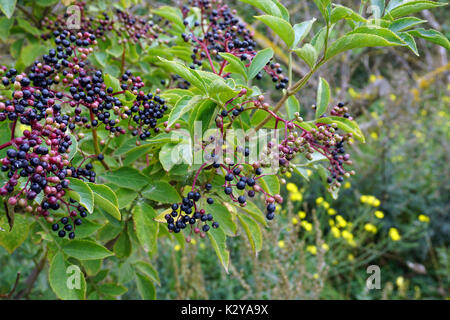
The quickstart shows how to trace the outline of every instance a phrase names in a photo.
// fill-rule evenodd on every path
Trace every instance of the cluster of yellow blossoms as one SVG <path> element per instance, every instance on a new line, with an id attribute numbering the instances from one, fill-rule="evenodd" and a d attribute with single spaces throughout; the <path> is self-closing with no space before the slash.
<path id="1" fill-rule="evenodd" d="M 375 207 L 379 207 L 381 203 L 380 200 L 375 197 L 371 195 L 362 195 L 360 198 L 361 203 L 371 205 L 369 206 Z"/>

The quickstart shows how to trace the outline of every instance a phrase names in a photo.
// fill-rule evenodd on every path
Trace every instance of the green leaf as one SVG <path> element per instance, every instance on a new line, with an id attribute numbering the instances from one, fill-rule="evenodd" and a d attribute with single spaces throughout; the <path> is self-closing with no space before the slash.
<path id="1" fill-rule="evenodd" d="M 122 209 L 126 207 L 134 201 L 138 195 L 139 194 L 135 191 L 130 189 L 120 188 L 115 192 L 117 197 L 118 203 L 118 209 Z"/>
<path id="2" fill-rule="evenodd" d="M 0 9 L 5 15 L 8 19 L 11 18 L 14 12 L 16 5 L 17 0 L 0 0 Z"/>
<path id="3" fill-rule="evenodd" d="M 114 254 L 115 252 L 115 256 L 121 259 L 129 257 L 132 251 L 132 244 L 126 228 L 121 233 L 119 237 L 115 243 L 113 249 Z"/>
<path id="4" fill-rule="evenodd" d="M 142 188 L 148 184 L 149 178 L 141 173 L 141 172 L 134 168 L 128 167 L 122 167 L 117 170 L 109 172 L 101 176 L 110 182 L 120 187 L 136 190 L 138 190 Z"/>
<path id="5" fill-rule="evenodd" d="M 132 212 L 136 235 L 138 239 L 144 250 L 148 252 L 152 252 L 156 250 L 158 229 L 158 223 L 153 219 L 157 216 L 155 210 L 147 204 L 142 202 L 137 204 L 134 208 Z"/>
<path id="6" fill-rule="evenodd" d="M 270 60 L 273 56 L 274 52 L 272 48 L 267 48 L 258 52 L 252 60 L 251 64 L 248 69 L 248 79 L 253 79 L 264 67 Z"/>
<path id="7" fill-rule="evenodd" d="M 211 231 L 207 233 L 210 240 L 214 249 L 226 272 L 228 273 L 229 260 L 230 256 L 229 252 L 226 247 L 226 235 L 222 229 L 218 228 L 218 229 L 211 230 Z"/>
<path id="8" fill-rule="evenodd" d="M 70 135 L 71 141 L 72 143 L 70 147 L 70 151 L 68 155 L 68 160 L 72 160 L 73 156 L 74 157 L 78 150 L 78 142 L 75 136 L 71 134 Z"/>
<path id="9" fill-rule="evenodd" d="M 397 32 L 397 34 L 407 45 L 414 53 L 415 55 L 419 56 L 419 55 L 416 44 L 414 39 L 409 33 L 405 32 Z"/>
<path id="10" fill-rule="evenodd" d="M 48 278 L 51 288 L 58 298 L 65 300 L 84 300 L 86 292 L 86 283 L 83 272 L 79 268 L 78 266 L 70 265 L 66 261 L 62 253 L 58 252 L 53 258 L 50 263 Z"/>
<path id="11" fill-rule="evenodd" d="M 275 1 L 269 0 L 240 0 L 240 1 L 251 5 L 261 10 L 269 15 L 278 17 L 283 19 L 283 15 L 280 9 Z"/>
<path id="12" fill-rule="evenodd" d="M 330 17 L 331 4 L 331 0 L 314 0 L 314 2 L 318 8 L 322 15 L 325 19 L 327 21 L 329 21 Z"/>
<path id="13" fill-rule="evenodd" d="M 22 49 L 20 53 L 20 58 L 19 60 L 23 63 L 24 67 L 31 65 L 35 60 L 38 57 L 44 54 L 45 53 L 47 53 L 48 49 L 44 46 L 37 43 L 35 44 L 31 44 L 24 47 Z"/>
<path id="14" fill-rule="evenodd" d="M 329 124 L 336 123 L 338 128 L 346 132 L 352 133 L 355 138 L 364 143 L 365 139 L 363 134 L 358 125 L 354 120 L 350 120 L 346 118 L 333 116 L 329 116 L 331 117 L 325 117 L 317 119 L 316 122 L 317 123 Z"/>
<path id="15" fill-rule="evenodd" d="M 139 261 L 134 264 L 134 265 L 136 269 L 137 270 L 144 274 L 151 279 L 151 280 L 159 285 L 160 285 L 160 279 L 157 270 L 149 263 L 143 261 Z"/>
<path id="16" fill-rule="evenodd" d="M 120 221 L 121 219 L 121 214 L 118 207 L 119 207 L 118 200 L 116 195 L 112 189 L 105 185 L 96 184 L 92 183 L 88 183 L 94 195 L 95 206 L 100 208 L 104 210 L 116 219 Z"/>
<path id="17" fill-rule="evenodd" d="M 70 190 L 67 192 L 68 196 L 72 198 L 77 201 L 85 207 L 89 213 L 92 213 L 94 208 L 94 195 L 89 185 L 81 180 L 73 178 L 66 178 L 70 181 L 69 186 Z"/>
<path id="18" fill-rule="evenodd" d="M 286 110 L 288 117 L 288 119 L 293 119 L 295 118 L 295 114 L 296 112 L 300 112 L 300 104 L 297 98 L 293 95 L 292 95 L 288 97 L 286 104 Z"/>
<path id="19" fill-rule="evenodd" d="M 116 78 L 110 74 L 105 74 L 104 76 L 104 80 L 106 87 L 107 88 L 111 87 L 113 90 L 113 92 L 117 92 L 121 91 L 120 83 L 119 79 Z"/>
<path id="20" fill-rule="evenodd" d="M 290 23 L 281 18 L 273 16 L 267 15 L 263 15 L 261 16 L 256 16 L 255 18 L 261 21 L 265 24 L 271 29 L 284 41 L 288 48 L 292 48 L 295 38 L 295 32 Z"/>
<path id="21" fill-rule="evenodd" d="M 239 92 L 238 90 L 235 90 L 230 87 L 223 79 L 219 77 L 211 82 L 208 86 L 207 93 L 208 91 L 208 96 L 210 97 L 220 104 L 223 104 L 228 101 L 232 98 L 236 97 Z M 198 103 L 195 107 L 198 107 L 202 104 Z M 201 102 L 205 99 L 201 99 L 199 101 Z"/>
<path id="22" fill-rule="evenodd" d="M 29 21 L 21 18 L 17 18 L 17 22 L 19 27 L 24 31 L 35 36 L 40 36 L 42 32 L 37 28 L 32 25 Z"/>
<path id="23" fill-rule="evenodd" d="M 314 68 L 316 61 L 318 57 L 318 53 L 315 48 L 315 47 L 308 43 L 301 48 L 298 48 L 293 50 L 298 56 L 299 57 L 307 63 L 310 68 Z"/>
<path id="24" fill-rule="evenodd" d="M 100 293 L 110 296 L 117 297 L 115 296 L 120 296 L 126 293 L 128 290 L 125 286 L 117 284 L 111 283 L 104 283 L 106 284 L 102 284 L 98 287 L 98 291 L 100 291 Z"/>
<path id="25" fill-rule="evenodd" d="M 168 183 L 164 181 L 154 181 L 149 184 L 142 192 L 142 194 L 145 198 L 159 202 L 164 203 L 176 203 L 181 202 L 181 198 L 175 188 Z"/>
<path id="26" fill-rule="evenodd" d="M 246 68 L 243 62 L 238 58 L 232 54 L 223 52 L 218 54 L 225 59 L 228 63 L 225 67 L 224 70 L 226 72 L 234 73 L 242 75 L 245 79 L 246 80 L 248 79 L 247 74 Z"/>
<path id="27" fill-rule="evenodd" d="M 252 248 L 255 253 L 261 251 L 262 247 L 262 243 L 263 241 L 261 229 L 259 225 L 251 218 L 245 215 L 237 215 L 240 222 L 243 228 L 246 233 Z"/>
<path id="28" fill-rule="evenodd" d="M 0 246 L 4 247 L 7 251 L 11 254 L 27 239 L 32 222 L 27 216 L 16 214 L 14 220 L 14 225 L 10 231 L 10 226 L 6 215 L 2 213 L 0 216 Z"/>
<path id="29" fill-rule="evenodd" d="M 422 11 L 423 10 L 430 9 L 447 5 L 444 3 L 442 3 L 430 1 L 425 1 L 421 0 L 419 1 L 409 1 L 405 2 L 402 4 L 397 6 L 391 10 L 389 12 L 390 16 L 394 18 L 397 18 L 411 14 Z"/>
<path id="30" fill-rule="evenodd" d="M 103 246 L 93 241 L 89 240 L 67 240 L 65 244 L 63 244 L 62 248 L 65 253 L 70 256 L 79 260 L 92 260 L 103 259 L 114 254 Z"/>
<path id="31" fill-rule="evenodd" d="M 215 222 L 216 220 L 219 224 L 220 228 L 222 228 L 226 235 L 230 236 L 234 236 L 237 231 L 237 227 L 233 220 L 233 214 L 228 210 L 226 206 L 220 203 L 222 201 L 217 198 L 214 198 L 215 200 L 213 204 L 208 206 L 213 214 Z M 211 231 L 214 232 L 214 230 Z"/>
<path id="32" fill-rule="evenodd" d="M 165 69 L 181 77 L 189 82 L 194 86 L 200 89 L 204 92 L 206 91 L 205 83 L 195 70 L 193 70 L 178 62 L 174 61 L 170 61 L 163 58 L 159 57 L 160 62 L 162 63 L 161 66 Z"/>
<path id="33" fill-rule="evenodd" d="M 419 24 L 427 22 L 428 21 L 424 20 L 414 17 L 403 17 L 405 18 L 401 18 L 394 21 L 389 24 L 389 29 L 395 32 L 403 31 L 412 27 Z"/>
<path id="34" fill-rule="evenodd" d="M 330 19 L 330 23 L 333 24 L 342 19 L 350 19 L 356 22 L 366 22 L 366 19 L 365 19 L 359 14 L 355 12 L 351 9 L 347 7 L 340 5 L 334 5 L 334 7 L 331 12 Z"/>
<path id="35" fill-rule="evenodd" d="M 153 9 L 152 12 L 153 13 L 162 17 L 174 23 L 174 24 L 177 28 L 180 31 L 184 31 L 185 27 L 183 23 L 183 16 L 179 8 L 174 7 L 170 6 L 163 6 L 157 9 Z"/>
<path id="36" fill-rule="evenodd" d="M 312 26 L 316 20 L 314 17 L 313 19 L 305 21 L 301 23 L 295 24 L 293 27 L 295 35 L 295 39 L 293 43 L 292 48 L 295 48 L 305 37 L 310 31 L 312 27 Z"/>
<path id="37" fill-rule="evenodd" d="M 330 45 L 327 51 L 326 56 L 326 61 L 338 54 L 345 51 L 357 48 L 373 47 L 396 46 L 401 46 L 405 45 L 404 41 L 388 29 L 377 27 L 366 27 L 363 29 L 359 28 L 349 33 L 338 39 Z M 374 33 L 364 32 L 369 31 Z"/>
<path id="38" fill-rule="evenodd" d="M 421 28 L 417 29 L 416 29 L 408 31 L 409 34 L 413 36 L 419 37 L 431 42 L 435 43 L 443 47 L 447 50 L 450 50 L 450 42 L 445 35 L 444 35 L 440 32 L 432 29 L 428 29 L 428 30 Z"/>
<path id="39" fill-rule="evenodd" d="M 275 175 L 267 175 L 257 180 L 258 182 L 265 191 L 271 195 L 279 194 L 280 192 L 280 185 L 278 177 Z"/>
<path id="40" fill-rule="evenodd" d="M 195 96 L 185 96 L 183 97 L 179 100 L 171 111 L 168 118 L 168 125 L 166 126 L 171 127 L 177 121 L 186 113 L 188 112 L 194 107 L 198 104 L 204 99 L 203 96 L 197 95 Z"/>
<path id="41" fill-rule="evenodd" d="M 136 283 L 138 291 L 140 295 L 143 300 L 156 300 L 156 290 L 154 285 L 152 281 L 146 276 L 139 273 L 136 273 Z"/>
<path id="42" fill-rule="evenodd" d="M 329 102 L 331 94 L 330 89 L 328 82 L 324 79 L 320 77 L 319 81 L 319 85 L 317 90 L 317 94 L 316 109 L 315 117 L 318 118 L 323 114 L 326 112 Z"/>
<path id="43" fill-rule="evenodd" d="M 6 41 L 8 39 L 12 25 L 14 24 L 14 19 L 9 19 L 6 17 L 0 17 L 0 38 L 2 41 Z"/>

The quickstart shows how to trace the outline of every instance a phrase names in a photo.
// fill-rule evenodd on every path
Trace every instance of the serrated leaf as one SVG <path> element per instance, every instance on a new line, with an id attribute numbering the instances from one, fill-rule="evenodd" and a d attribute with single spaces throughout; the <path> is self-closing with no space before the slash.
<path id="1" fill-rule="evenodd" d="M 266 192 L 273 196 L 273 195 L 281 193 L 280 192 L 280 185 L 278 177 L 275 175 L 265 175 L 267 176 L 263 176 L 259 179 L 257 181 Z"/>
<path id="2" fill-rule="evenodd" d="M 414 39 L 409 33 L 405 32 L 397 32 L 397 36 L 398 34 L 407 45 L 409 49 L 410 48 L 413 51 L 415 55 L 419 56 L 419 55 L 416 44 Z"/>
<path id="3" fill-rule="evenodd" d="M 32 221 L 29 220 L 28 217 L 21 215 L 16 215 L 14 225 L 10 231 L 10 225 L 7 218 L 5 214 L 0 214 L 0 245 L 4 248 L 11 254 L 27 239 Z"/>
<path id="4" fill-rule="evenodd" d="M 450 42 L 445 35 L 444 35 L 440 32 L 436 30 L 430 29 L 427 30 L 422 28 L 412 30 L 408 31 L 409 34 L 413 36 L 422 38 L 426 40 L 437 44 L 443 47 L 447 50 L 450 50 Z"/>
<path id="5" fill-rule="evenodd" d="M 66 262 L 62 253 L 58 252 L 53 258 L 50 263 L 48 278 L 51 288 L 58 298 L 65 300 L 81 300 L 85 299 L 86 289 L 86 284 L 83 272 L 76 266 L 69 268 L 70 264 Z M 78 284 L 80 288 L 76 288 Z"/>
<path id="6" fill-rule="evenodd" d="M 105 185 L 96 184 L 88 183 L 94 195 L 94 200 L 95 206 L 100 208 L 116 219 L 120 221 L 121 219 L 121 214 L 118 207 L 118 200 L 116 195 L 112 189 Z"/>
<path id="7" fill-rule="evenodd" d="M 135 190 L 140 189 L 147 185 L 149 181 L 149 178 L 136 169 L 129 167 L 122 167 L 117 170 L 105 173 L 102 177 L 108 181 L 120 187 L 131 189 Z"/>
<path id="8" fill-rule="evenodd" d="M 223 52 L 218 54 L 223 57 L 228 63 L 225 67 L 224 70 L 226 72 L 234 73 L 242 75 L 245 79 L 246 80 L 248 79 L 245 65 L 244 64 L 240 59 L 233 55 L 234 54 L 228 53 Z"/>
<path id="9" fill-rule="evenodd" d="M 158 223 L 153 219 L 156 218 L 156 212 L 148 204 L 144 203 L 138 203 L 134 208 L 132 212 L 134 224 L 136 235 L 138 239 L 144 250 L 148 252 L 152 252 L 156 249 L 157 241 L 158 227 Z"/>
<path id="10" fill-rule="evenodd" d="M 120 296 L 126 293 L 128 290 L 125 286 L 117 284 L 111 283 L 105 283 L 99 285 L 98 290 L 101 293 L 110 296 L 117 297 L 115 296 Z"/>
<path id="11" fill-rule="evenodd" d="M 154 285 L 152 281 L 146 276 L 139 273 L 136 273 L 136 283 L 138 291 L 140 295 L 143 300 L 155 300 L 156 298 L 156 290 Z"/>
<path id="12" fill-rule="evenodd" d="M 149 184 L 142 192 L 142 194 L 145 198 L 159 202 L 164 203 L 176 203 L 181 202 L 181 198 L 175 188 L 168 183 L 164 181 L 154 181 Z"/>
<path id="13" fill-rule="evenodd" d="M 269 15 L 275 16 L 283 19 L 283 15 L 280 9 L 274 1 L 270 0 L 240 0 L 240 1 L 251 5 L 261 10 Z"/>
<path id="14" fill-rule="evenodd" d="M 211 231 L 207 233 L 209 238 L 210 238 L 212 245 L 222 265 L 227 273 L 228 273 L 229 261 L 230 255 L 228 249 L 227 251 L 226 242 L 226 235 L 223 230 L 222 231 L 220 228 L 212 230 Z"/>
<path id="15" fill-rule="evenodd" d="M 264 67 L 270 60 L 273 56 L 274 52 L 272 48 L 267 48 L 258 52 L 253 59 L 248 69 L 248 77 L 249 79 L 253 79 Z"/>
<path id="16" fill-rule="evenodd" d="M 219 199 L 215 198 L 215 202 L 211 205 L 207 205 L 213 215 L 215 221 L 219 222 L 219 227 L 222 228 L 226 235 L 230 236 L 234 236 L 237 231 L 237 227 L 233 220 L 233 214 L 229 211 L 225 205 L 221 204 Z M 212 230 L 213 233 L 216 230 Z"/>
<path id="17" fill-rule="evenodd" d="M 116 78 L 110 74 L 108 74 L 108 73 L 104 75 L 104 80 L 106 87 L 107 88 L 111 87 L 113 90 L 113 92 L 117 92 L 121 91 L 120 83 L 119 79 Z"/>
<path id="18" fill-rule="evenodd" d="M 166 126 L 171 127 L 177 121 L 186 113 L 188 112 L 204 99 L 202 96 L 198 95 L 194 96 L 185 96 L 183 97 L 179 100 L 171 111 L 169 115 L 168 121 L 168 125 Z"/>
<path id="19" fill-rule="evenodd" d="M 114 254 L 103 246 L 93 241 L 89 240 L 67 240 L 62 246 L 63 251 L 68 255 L 75 258 L 79 260 L 92 260 L 103 259 Z"/>
<path id="20" fill-rule="evenodd" d="M 351 9 L 347 7 L 340 5 L 334 5 L 334 7 L 331 12 L 330 19 L 330 23 L 332 24 L 342 19 L 350 19 L 356 22 L 366 22 L 366 19 L 365 19 L 359 14 L 355 12 Z"/>
<path id="21" fill-rule="evenodd" d="M 404 17 L 391 22 L 389 25 L 389 29 L 395 32 L 403 31 L 412 27 L 416 25 L 421 24 L 427 22 L 426 20 L 423 20 L 416 17 Z"/>
<path id="22" fill-rule="evenodd" d="M 426 1 L 420 0 L 418 1 L 410 1 L 404 2 L 396 7 L 389 11 L 390 16 L 394 18 L 398 18 L 404 16 L 419 12 L 423 10 L 430 9 L 447 5 L 444 3 L 435 2 L 431 1 Z"/>
<path id="23" fill-rule="evenodd" d="M 329 116 L 331 117 L 325 117 L 317 119 L 316 122 L 317 123 L 329 124 L 336 123 L 338 128 L 346 132 L 352 133 L 355 138 L 364 143 L 365 139 L 363 134 L 358 125 L 354 120 L 350 120 L 346 118 L 333 116 Z"/>
<path id="24" fill-rule="evenodd" d="M 156 282 L 159 286 L 160 284 L 160 279 L 157 270 L 149 263 L 143 261 L 139 261 L 134 264 L 134 265 L 137 270 L 142 273 L 146 275 L 150 279 L 154 282 Z"/>
<path id="25" fill-rule="evenodd" d="M 295 24 L 293 27 L 295 35 L 295 38 L 293 43 L 292 48 L 295 48 L 306 36 L 310 31 L 312 27 L 312 26 L 316 20 L 316 18 L 313 18 L 313 19 L 305 21 L 301 23 Z"/>
<path id="26" fill-rule="evenodd" d="M 315 66 L 316 61 L 318 57 L 318 53 L 315 48 L 315 47 L 308 43 L 301 48 L 298 48 L 293 50 L 297 55 L 300 58 L 306 62 L 311 69 Z"/>
<path id="27" fill-rule="evenodd" d="M 185 29 L 185 27 L 183 23 L 183 16 L 179 8 L 174 7 L 170 6 L 162 6 L 160 7 L 152 10 L 152 14 L 153 13 L 162 17 L 174 23 L 178 28 L 181 31 Z"/>
<path id="28" fill-rule="evenodd" d="M 85 207 L 89 213 L 92 213 L 94 208 L 94 195 L 89 185 L 81 180 L 73 178 L 66 178 L 70 181 L 69 186 L 70 190 L 66 194 L 71 197 L 77 201 Z"/>
<path id="29" fill-rule="evenodd" d="M 12 17 L 13 14 L 15 9 L 17 0 L 0 0 L 0 8 L 1 10 L 5 15 L 8 19 Z"/>
<path id="30" fill-rule="evenodd" d="M 265 24 L 284 41 L 288 48 L 292 48 L 295 38 L 295 32 L 290 23 L 283 19 L 278 17 L 267 15 L 263 15 L 254 17 L 259 20 Z"/>
<path id="31" fill-rule="evenodd" d="M 319 85 L 317 91 L 316 110 L 315 117 L 318 118 L 323 114 L 326 112 L 329 102 L 331 94 L 330 89 L 328 82 L 325 79 L 321 78 L 319 80 Z"/>
<path id="32" fill-rule="evenodd" d="M 252 219 L 249 217 L 245 215 L 237 215 L 240 222 L 243 228 L 247 235 L 247 237 L 254 252 L 257 253 L 262 250 L 262 243 L 263 241 L 261 229 L 259 225 Z"/>

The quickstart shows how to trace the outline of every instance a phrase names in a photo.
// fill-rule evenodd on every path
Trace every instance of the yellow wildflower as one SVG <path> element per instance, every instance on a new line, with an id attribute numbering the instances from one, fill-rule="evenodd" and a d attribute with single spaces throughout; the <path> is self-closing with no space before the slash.
<path id="1" fill-rule="evenodd" d="M 390 94 L 389 97 L 391 101 L 396 101 L 397 97 L 395 94 Z"/>
<path id="2" fill-rule="evenodd" d="M 390 228 L 389 231 L 389 235 L 393 241 L 397 241 L 401 239 L 401 237 L 397 229 L 395 228 Z"/>
<path id="3" fill-rule="evenodd" d="M 290 200 L 295 201 L 302 201 L 303 199 L 303 198 L 302 194 L 297 191 L 298 192 L 291 192 L 290 195 Z"/>
<path id="4" fill-rule="evenodd" d="M 418 220 L 422 222 L 429 223 L 430 221 L 430 220 L 429 216 L 422 214 L 421 214 L 418 216 Z"/>
<path id="5" fill-rule="evenodd" d="M 294 219 L 293 217 L 291 221 L 293 225 L 297 225 L 299 221 L 298 220 L 298 219 L 294 217 Z"/>
<path id="6" fill-rule="evenodd" d="M 181 247 L 178 243 L 176 246 L 175 244 L 174 250 L 176 251 L 180 251 L 181 249 Z"/>
<path id="7" fill-rule="evenodd" d="M 329 215 L 335 215 L 337 212 L 335 209 L 331 208 L 330 207 L 327 211 Z"/>
<path id="8" fill-rule="evenodd" d="M 351 183 L 348 181 L 346 181 L 343 187 L 344 189 L 348 189 L 351 188 Z"/>
<path id="9" fill-rule="evenodd" d="M 374 131 L 370 133 L 371 138 L 375 140 L 379 139 L 378 138 L 378 134 Z"/>
<path id="10" fill-rule="evenodd" d="M 400 277 L 397 277 L 396 281 L 396 285 L 400 288 L 402 288 L 404 286 L 405 282 L 403 277 L 402 276 L 398 276 Z"/>
<path id="11" fill-rule="evenodd" d="M 304 211 L 300 211 L 299 210 L 298 215 L 300 219 L 304 219 L 306 216 L 306 212 Z"/>
<path id="12" fill-rule="evenodd" d="M 192 239 L 190 243 L 193 245 L 196 245 L 197 243 L 198 242 L 194 239 Z"/>
<path id="13" fill-rule="evenodd" d="M 278 247 L 282 249 L 285 247 L 285 242 L 283 240 L 279 240 L 281 241 L 278 241 Z"/>
<path id="14" fill-rule="evenodd" d="M 324 198 L 322 197 L 318 197 L 316 200 L 316 204 L 319 205 L 320 205 L 324 202 Z"/>
<path id="15" fill-rule="evenodd" d="M 352 242 L 353 240 L 353 234 L 351 233 L 347 230 L 343 230 L 342 233 L 342 237 L 348 241 L 348 242 Z"/>
<path id="16" fill-rule="evenodd" d="M 337 226 L 341 228 L 345 228 L 347 226 L 347 222 L 341 215 L 337 215 L 336 218 Z"/>
<path id="17" fill-rule="evenodd" d="M 313 255 L 316 255 L 317 251 L 317 250 L 316 246 L 312 245 L 308 245 L 306 249 L 309 252 Z"/>
<path id="18" fill-rule="evenodd" d="M 289 172 L 286 172 L 285 174 L 287 178 L 291 178 L 292 176 L 291 172 L 287 171 Z"/>
<path id="19" fill-rule="evenodd" d="M 384 217 L 384 213 L 382 211 L 378 210 L 374 212 L 374 216 L 375 214 L 376 218 L 381 219 L 385 218 Z"/>
<path id="20" fill-rule="evenodd" d="M 335 224 L 334 220 L 333 219 L 329 219 L 328 222 L 330 226 L 334 226 Z"/>
<path id="21" fill-rule="evenodd" d="M 312 224 L 307 221 L 303 221 L 302 220 L 301 225 L 306 231 L 311 231 L 312 229 Z"/>
<path id="22" fill-rule="evenodd" d="M 322 246 L 322 248 L 326 251 L 330 250 L 329 249 L 329 245 L 327 243 L 323 243 Z"/>
<path id="23" fill-rule="evenodd" d="M 330 204 L 328 202 L 324 201 L 322 204 L 322 205 L 325 209 L 329 209 L 330 208 Z"/>
<path id="24" fill-rule="evenodd" d="M 339 238 L 341 235 L 341 234 L 340 230 L 336 227 L 332 227 L 331 230 L 331 232 L 335 238 Z"/>
<path id="25" fill-rule="evenodd" d="M 313 276 L 314 279 L 319 279 L 319 276 L 316 272 Z"/>
<path id="26" fill-rule="evenodd" d="M 296 192 L 298 191 L 298 187 L 293 183 L 289 182 L 291 183 L 287 183 L 286 188 L 287 190 L 292 192 Z"/>
<path id="27" fill-rule="evenodd" d="M 364 229 L 368 232 L 374 233 L 374 235 L 377 231 L 377 227 L 374 225 L 370 223 L 366 223 L 368 224 L 365 224 Z"/>
<path id="28" fill-rule="evenodd" d="M 347 257 L 349 261 L 353 261 L 354 259 L 354 255 L 352 254 L 348 254 L 348 257 Z"/>
<path id="29" fill-rule="evenodd" d="M 373 83 L 377 80 L 377 76 L 373 74 L 371 74 L 369 78 L 369 82 Z"/>

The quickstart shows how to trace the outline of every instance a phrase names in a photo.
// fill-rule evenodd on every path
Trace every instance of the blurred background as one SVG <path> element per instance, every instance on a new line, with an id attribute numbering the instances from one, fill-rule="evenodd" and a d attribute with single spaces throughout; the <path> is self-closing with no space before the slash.
<path id="1" fill-rule="evenodd" d="M 255 257 L 245 235 L 229 239 L 231 266 L 228 274 L 223 270 L 208 241 L 192 241 L 183 248 L 177 243 L 161 239 L 155 264 L 162 280 L 157 295 L 159 299 L 446 299 L 450 297 L 450 252 L 448 247 L 450 240 L 450 158 L 450 72 L 449 53 L 442 48 L 418 39 L 419 58 L 401 47 L 357 50 L 345 53 L 321 68 L 311 81 L 297 96 L 301 104 L 302 116 L 308 120 L 314 115 L 311 106 L 315 101 L 318 76 L 326 77 L 332 89 L 333 102 L 345 101 L 366 135 L 366 144 L 354 144 L 351 151 L 357 175 L 348 180 L 341 189 L 338 200 L 333 200 L 323 186 L 317 173 L 308 169 L 304 177 L 294 174 L 287 176 L 283 196 L 286 200 L 277 217 L 277 221 L 264 230 L 264 249 Z M 33 261 L 34 245 L 27 241 L 11 255 L 0 247 L 0 292 L 8 292 L 19 266 L 29 266 L 28 274 L 34 270 L 37 261 Z M 257 31 L 255 36 L 261 47 L 274 46 L 277 61 L 286 66 L 287 59 L 280 40 L 252 18 L 257 12 L 251 6 L 232 0 L 228 4 Z M 282 0 L 295 23 L 321 16 L 312 1 Z M 450 36 L 450 9 L 445 7 L 421 13 L 433 28 Z M 54 298 L 44 275 L 40 276 L 29 298 Z M 371 275 L 366 269 L 371 265 L 380 266 L 381 288 L 368 290 L 365 280 Z M 126 280 L 127 265 L 110 265 L 112 272 Z M 297 59 L 294 68 L 295 75 L 301 78 L 309 69 Z M 269 77 L 264 77 L 260 85 L 267 90 L 273 88 Z M 338 1 L 352 8 L 359 8 L 360 1 Z M 0 55 L 7 56 L 10 49 L 3 40 Z M 136 290 L 130 289 L 122 298 L 137 298 Z M 174 5 L 174 1 L 159 2 Z M 271 101 L 277 101 L 277 91 Z M 145 13 L 145 4 L 140 10 Z"/>

